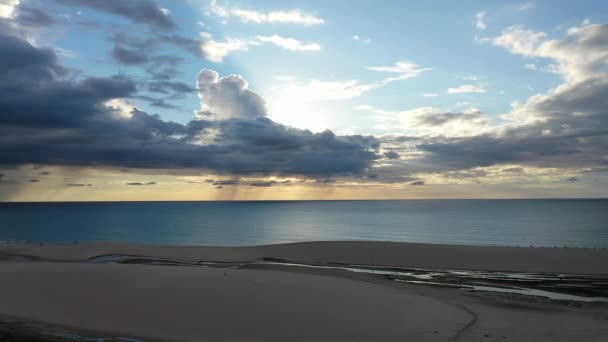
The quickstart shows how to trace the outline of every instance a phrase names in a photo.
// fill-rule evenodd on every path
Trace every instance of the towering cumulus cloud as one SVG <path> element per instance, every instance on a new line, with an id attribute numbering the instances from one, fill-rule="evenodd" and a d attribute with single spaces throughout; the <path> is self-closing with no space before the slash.
<path id="1" fill-rule="evenodd" d="M 249 89 L 246 81 L 242 77 L 234 75 L 221 77 L 213 70 L 200 71 L 197 86 L 203 108 L 197 118 L 185 124 L 164 121 L 157 115 L 149 114 L 136 108 L 126 109 L 115 101 L 133 96 L 137 93 L 135 82 L 123 76 L 99 77 L 82 77 L 79 73 L 58 64 L 55 50 L 37 47 L 16 36 L 0 35 L 0 73 L 4 75 L 0 81 L 0 165 L 38 164 L 193 170 L 208 170 L 223 174 L 256 175 L 303 175 L 311 177 L 324 177 L 332 175 L 358 175 L 364 173 L 379 156 L 377 139 L 366 136 L 337 136 L 330 131 L 314 133 L 281 125 L 268 119 L 264 99 Z"/>
<path id="2" fill-rule="evenodd" d="M 210 70 L 202 70 L 199 74 L 197 80 L 198 93 L 202 103 L 207 108 L 199 113 L 204 114 L 208 114 L 209 117 L 217 120 L 234 119 L 253 119 L 266 116 L 267 112 L 266 106 L 264 100 L 256 93 L 248 89 L 248 82 L 238 75 L 232 75 L 220 78 L 217 72 Z"/>

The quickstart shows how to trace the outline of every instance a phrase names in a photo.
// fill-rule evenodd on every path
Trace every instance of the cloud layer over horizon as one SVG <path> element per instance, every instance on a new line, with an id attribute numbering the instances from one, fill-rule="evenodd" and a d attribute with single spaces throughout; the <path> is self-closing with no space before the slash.
<path id="1" fill-rule="evenodd" d="M 586 22 L 568 29 L 559 39 L 521 25 L 508 26 L 496 35 L 489 34 L 488 12 L 482 10 L 473 16 L 474 27 L 482 37 L 477 38 L 479 45 L 501 50 L 525 60 L 526 68 L 553 74 L 558 81 L 557 86 L 514 103 L 509 111 L 495 118 L 472 105 L 460 108 L 421 106 L 399 110 L 382 108 L 383 104 L 357 104 L 351 112 L 369 115 L 382 134 L 349 134 L 328 129 L 316 132 L 282 123 L 278 118 L 292 113 L 276 112 L 277 106 L 269 106 L 273 94 L 254 91 L 245 77 L 237 73 L 221 73 L 206 63 L 189 84 L 176 78 L 184 58 L 167 52 L 167 47 L 219 65 L 229 54 L 269 43 L 294 54 L 318 53 L 324 49 L 320 44 L 276 34 L 256 34 L 248 38 L 226 38 L 218 41 L 207 31 L 190 38 L 177 31 L 181 24 L 173 13 L 152 0 L 120 1 L 52 0 L 61 5 L 101 12 L 147 28 L 148 35 L 108 31 L 109 57 L 117 65 L 138 69 L 140 73 L 106 73 L 103 77 L 65 62 L 64 51 L 43 40 L 45 27 L 58 25 L 57 20 L 26 1 L 6 2 L 0 24 L 0 168 L 13 169 L 26 165 L 107 168 L 137 173 L 146 170 L 171 170 L 177 174 L 212 174 L 223 178 L 207 182 L 220 190 L 232 182 L 253 187 L 287 186 L 292 180 L 275 180 L 268 177 L 291 177 L 316 183 L 338 179 L 349 184 L 401 185 L 425 188 L 429 185 L 469 179 L 504 182 L 504 175 L 540 174 L 572 185 L 582 174 L 608 172 L 608 24 Z M 356 99 L 365 94 L 435 72 L 434 66 L 422 67 L 406 58 L 393 62 L 361 65 L 376 81 L 299 79 L 284 78 L 280 84 L 283 98 L 325 104 Z M 328 22 L 316 13 L 297 10 L 261 10 L 232 7 L 211 1 L 206 14 L 223 20 L 238 19 L 241 25 L 292 25 L 310 28 L 326 26 Z M 488 92 L 488 84 L 464 77 L 462 83 L 423 96 L 429 101 L 442 96 L 474 96 Z M 188 121 L 171 120 L 150 110 L 178 110 L 183 99 L 195 94 L 200 101 L 200 108 L 184 108 L 194 113 Z M 124 181 L 125 185 L 157 185 L 157 181 Z M 16 184 L 1 172 L 0 187 Z M 74 187 L 91 186 L 86 182 L 64 182 Z M 301 113 L 296 104 L 290 109 L 289 104 L 279 109 Z"/>

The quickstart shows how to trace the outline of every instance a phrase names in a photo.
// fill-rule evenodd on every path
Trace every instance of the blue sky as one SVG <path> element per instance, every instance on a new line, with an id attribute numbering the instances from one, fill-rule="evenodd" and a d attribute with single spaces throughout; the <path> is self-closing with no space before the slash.
<path id="1" fill-rule="evenodd" d="M 0 0 L 0 25 L 5 52 L 5 89 L 14 96 L 0 96 L 0 131 L 13 140 L 3 148 L 7 158 L 0 158 L 0 186 L 11 190 L 9 198 L 31 198 L 42 185 L 28 180 L 42 167 L 53 168 L 52 174 L 77 174 L 82 180 L 68 182 L 58 176 L 46 191 L 65 199 L 65 184 L 96 185 L 88 175 L 104 178 L 102 191 L 93 192 L 98 196 L 130 196 L 123 184 L 172 185 L 162 191 L 162 198 L 174 198 L 192 184 L 204 185 L 187 198 L 306 198 L 503 197 L 600 197 L 608 195 L 608 142 L 605 98 L 608 91 L 608 3 L 600 1 L 316 1 L 131 0 Z M 83 141 L 76 150 L 72 141 Z M 237 183 L 242 191 L 231 190 Z"/>
<path id="2" fill-rule="evenodd" d="M 320 45 L 320 51 L 292 52 L 270 44 L 249 47 L 246 51 L 236 51 L 228 55 L 220 62 L 211 62 L 167 46 L 163 47 L 168 53 L 185 58 L 178 77 L 180 81 L 193 84 L 196 73 L 202 68 L 211 68 L 222 74 L 239 74 L 249 81 L 250 87 L 263 95 L 272 108 L 274 89 L 283 85 L 277 78 L 288 76 L 304 81 L 311 79 L 330 82 L 358 81 L 363 82 L 381 81 L 385 75 L 365 69 L 370 66 L 389 65 L 405 60 L 433 70 L 423 73 L 412 79 L 394 82 L 351 99 L 323 101 L 325 126 L 307 123 L 302 119 L 284 120 L 299 127 L 320 130 L 327 128 L 335 130 L 353 127 L 356 133 L 384 133 L 367 126 L 370 114 L 352 109 L 358 106 L 367 105 L 390 111 L 400 111 L 425 106 L 439 107 L 449 111 L 457 111 L 472 107 L 480 109 L 491 118 L 508 112 L 513 101 L 523 101 L 530 96 L 556 86 L 560 81 L 559 75 L 527 69 L 526 64 L 534 63 L 541 67 L 547 63 L 541 59 L 526 59 L 480 40 L 497 35 L 506 27 L 520 25 L 558 37 L 569 27 L 577 25 L 586 19 L 596 22 L 605 21 L 608 5 L 599 1 L 575 2 L 561 2 L 559 7 L 549 1 L 517 2 L 489 1 L 444 2 L 422 1 L 415 2 L 385 1 L 381 5 L 367 1 L 318 1 L 218 2 L 217 6 L 266 12 L 295 9 L 322 19 L 324 24 L 304 25 L 285 23 L 271 23 L 261 24 L 245 22 L 234 16 L 226 18 L 209 13 L 210 2 L 206 1 L 160 2 L 178 21 L 178 32 L 187 37 L 198 37 L 201 32 L 209 32 L 219 41 L 229 38 L 247 40 L 259 35 L 267 36 L 278 35 Z M 137 33 L 144 37 L 149 29 L 92 9 L 67 7 L 56 7 L 55 11 L 70 18 L 68 25 L 55 34 L 55 45 L 75 52 L 76 58 L 64 58 L 64 63 L 100 76 L 118 72 L 137 77 L 145 77 L 138 66 L 130 67 L 113 63 L 110 56 L 112 45 L 107 39 L 108 31 Z M 198 99 L 193 95 L 180 100 L 178 110 L 151 108 L 143 101 L 135 101 L 139 107 L 161 114 L 165 118 L 182 122 L 189 120 L 193 109 L 198 108 Z M 478 86 L 486 91 L 482 93 L 446 94 L 447 89 L 467 84 Z M 106 30 L 84 29 L 73 22 L 90 19 L 106 26 Z M 476 27 L 476 14 L 486 12 L 482 21 L 487 26 L 483 31 Z M 438 94 L 425 98 L 424 94 Z"/>

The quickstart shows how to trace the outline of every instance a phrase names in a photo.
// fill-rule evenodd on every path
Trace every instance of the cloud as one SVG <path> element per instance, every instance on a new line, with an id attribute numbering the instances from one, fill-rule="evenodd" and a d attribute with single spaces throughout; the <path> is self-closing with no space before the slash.
<path id="1" fill-rule="evenodd" d="M 364 44 L 370 44 L 372 41 L 372 39 L 368 37 L 366 38 L 360 36 L 356 34 L 352 37 L 353 40 L 358 41 Z"/>
<path id="2" fill-rule="evenodd" d="M 18 5 L 20 4 L 20 0 L 3 0 L 1 1 L 0 2 L 0 18 L 8 18 L 12 17 L 13 13 Z"/>
<path id="3" fill-rule="evenodd" d="M 78 183 L 69 183 L 65 185 L 67 186 L 65 187 L 88 187 L 92 186 L 92 184 Z"/>
<path id="4" fill-rule="evenodd" d="M 201 35 L 204 40 L 199 43 L 200 50 L 203 56 L 210 61 L 215 62 L 222 62 L 223 59 L 234 51 L 246 51 L 252 43 L 250 41 L 239 39 L 228 38 L 224 41 L 220 41 L 214 40 L 212 35 L 204 31 Z"/>
<path id="5" fill-rule="evenodd" d="M 215 71 L 202 70 L 198 78 L 197 87 L 203 108 L 195 120 L 182 124 L 164 120 L 160 117 L 120 103 L 126 98 L 137 96 L 135 83 L 124 76 L 101 77 L 88 77 L 59 65 L 53 50 L 33 46 L 24 40 L 14 37 L 0 36 L 0 71 L 4 76 L 0 81 L 0 88 L 15 91 L 2 93 L 0 97 L 0 164 L 8 166 L 30 164 L 41 165 L 110 167 L 136 169 L 203 170 L 224 174 L 243 175 L 302 175 L 315 178 L 326 178 L 333 175 L 363 175 L 380 156 L 378 139 L 370 136 L 353 135 L 339 136 L 330 131 L 315 133 L 278 124 L 268 118 L 264 100 L 257 94 L 249 89 L 246 81 L 239 75 L 220 77 Z"/>
<path id="6" fill-rule="evenodd" d="M 608 24 L 589 24 L 581 26 L 570 28 L 565 39 L 561 40 L 548 39 L 546 33 L 528 30 L 523 26 L 519 25 L 508 27 L 497 37 L 486 39 L 484 41 L 503 47 L 515 54 L 533 58 L 543 58 L 552 60 L 556 63 L 549 66 L 549 70 L 561 74 L 569 82 L 578 82 L 592 77 L 594 72 L 607 64 L 606 50 L 608 43 Z"/>
<path id="7" fill-rule="evenodd" d="M 425 185 L 425 181 L 419 180 L 417 181 L 411 182 L 410 185 L 417 186 L 421 186 Z"/>
<path id="8" fill-rule="evenodd" d="M 281 118 L 281 122 L 289 122 L 297 124 L 297 118 L 294 123 L 294 115 L 283 115 L 281 112 L 291 111 L 297 113 L 299 117 L 311 115 L 305 112 L 323 113 L 322 107 L 315 108 L 314 104 L 324 105 L 322 102 L 346 100 L 356 98 L 376 89 L 383 87 L 393 82 L 410 78 L 415 76 L 420 73 L 431 69 L 429 68 L 420 68 L 415 63 L 401 61 L 391 66 L 368 67 L 368 69 L 379 72 L 388 73 L 398 73 L 399 75 L 386 78 L 382 80 L 373 82 L 364 82 L 357 80 L 322 80 L 318 79 L 300 80 L 292 78 L 281 79 L 283 82 L 273 98 L 276 99 L 272 104 L 272 116 L 275 118 Z M 306 120 L 310 123 L 310 117 Z"/>
<path id="9" fill-rule="evenodd" d="M 393 160 L 395 159 L 399 159 L 400 155 L 396 152 L 392 151 L 388 151 L 384 153 L 383 152 L 383 157 L 384 156 L 389 159 Z"/>
<path id="10" fill-rule="evenodd" d="M 405 61 L 397 61 L 394 65 L 390 66 L 378 66 L 366 67 L 366 69 L 379 72 L 390 73 L 395 73 L 400 74 L 399 79 L 403 79 L 416 77 L 421 73 L 427 71 L 433 70 L 433 68 L 423 68 L 412 62 L 403 60 Z"/>
<path id="11" fill-rule="evenodd" d="M 544 93 L 534 95 L 522 103 L 515 104 L 511 112 L 501 117 L 503 121 L 493 126 L 486 122 L 476 134 L 462 136 L 444 135 L 387 136 L 382 138 L 382 145 L 398 151 L 408 162 L 407 166 L 397 165 L 385 168 L 383 172 L 395 172 L 401 168 L 414 173 L 438 173 L 501 165 L 518 165 L 533 168 L 556 170 L 571 173 L 580 170 L 604 170 L 608 162 L 605 152 L 608 148 L 608 121 L 606 116 L 608 85 L 608 73 L 606 69 L 608 50 L 608 31 L 606 24 L 591 24 L 569 29 L 563 40 L 550 39 L 543 33 L 529 31 L 519 26 L 507 28 L 500 36 L 489 41 L 523 57 L 544 58 L 556 64 L 556 70 L 564 79 L 564 83 Z M 432 110 L 426 109 L 433 117 L 426 117 L 425 110 L 412 114 L 413 125 L 422 123 L 425 128 L 430 124 L 436 123 L 446 125 L 466 118 L 480 120 L 474 112 L 470 116 L 437 114 Z"/>
<path id="12" fill-rule="evenodd" d="M 177 26 L 168 12 L 162 8 L 156 5 L 153 1 L 149 0 L 110 1 L 86 0 L 55 0 L 63 5 L 87 7 L 126 18 L 137 23 L 145 24 L 157 29 L 166 30 L 172 30 Z"/>
<path id="13" fill-rule="evenodd" d="M 153 81 L 147 83 L 147 89 L 152 92 L 166 94 L 173 94 L 173 96 L 192 93 L 196 93 L 197 89 L 185 83 L 177 81 L 159 80 L 161 81 Z"/>
<path id="14" fill-rule="evenodd" d="M 452 94 L 473 93 L 485 93 L 486 91 L 485 89 L 479 86 L 468 84 L 464 84 L 466 85 L 457 86 L 459 87 L 448 88 L 447 93 Z"/>
<path id="15" fill-rule="evenodd" d="M 304 13 L 298 9 L 295 9 L 283 11 L 277 11 L 263 12 L 255 10 L 251 10 L 238 8 L 229 8 L 219 5 L 216 0 L 212 0 L 208 8 L 209 13 L 210 13 L 223 18 L 235 17 L 239 18 L 242 22 L 249 23 L 284 23 L 306 25 L 317 25 L 325 23 L 323 19 L 313 15 Z"/>
<path id="16" fill-rule="evenodd" d="M 526 2 L 519 5 L 517 9 L 520 11 L 525 11 L 533 8 L 534 7 L 534 3 L 532 2 Z"/>
<path id="17" fill-rule="evenodd" d="M 154 185 L 158 184 L 155 182 L 148 182 L 144 183 L 140 182 L 127 182 L 126 185 L 133 186 L 141 186 Z"/>
<path id="18" fill-rule="evenodd" d="M 201 35 L 202 40 L 198 43 L 202 56 L 208 60 L 214 62 L 222 62 L 225 57 L 236 51 L 247 51 L 251 45 L 259 45 L 262 43 L 270 43 L 280 47 L 286 50 L 299 52 L 308 51 L 318 51 L 322 48 L 316 43 L 303 43 L 298 40 L 277 35 L 267 36 L 258 35 L 253 39 L 248 40 L 244 39 L 227 38 L 223 41 L 215 40 L 211 34 L 207 32 L 202 32 Z"/>
<path id="19" fill-rule="evenodd" d="M 569 182 L 575 182 L 579 180 L 578 178 L 574 177 L 569 177 L 571 178 L 567 178 L 566 181 Z"/>
<path id="20" fill-rule="evenodd" d="M 319 44 L 315 43 L 311 43 L 305 44 L 298 40 L 291 38 L 287 38 L 276 35 L 268 36 L 261 36 L 259 35 L 255 37 L 260 41 L 274 44 L 284 49 L 292 51 L 319 51 L 321 48 Z"/>
<path id="21" fill-rule="evenodd" d="M 425 93 L 424 92 L 423 97 L 436 97 L 440 95 L 437 93 Z"/>
<path id="22" fill-rule="evenodd" d="M 24 124 L 38 126 L 53 126 L 75 124 L 103 111 L 98 103 L 120 97 L 128 97 L 136 91 L 136 84 L 132 81 L 123 76 L 76 78 L 71 77 L 70 71 L 58 65 L 56 55 L 53 50 L 45 48 L 36 48 L 24 40 L 16 37 L 0 35 L 0 45 L 4 47 L 0 51 L 0 70 L 4 76 L 0 80 L 0 89 L 7 89 L 0 96 L 0 106 L 2 110 L 0 117 L 0 124 Z"/>
<path id="23" fill-rule="evenodd" d="M 145 64 L 149 62 L 149 59 L 147 54 L 143 52 L 129 49 L 119 46 L 114 46 L 112 53 L 112 58 L 119 63 L 127 65 L 132 65 Z"/>
<path id="24" fill-rule="evenodd" d="M 15 8 L 13 15 L 15 18 L 15 20 L 19 25 L 33 27 L 44 27 L 52 25 L 58 22 L 55 18 L 45 11 L 37 8 L 24 6 L 22 3 L 21 5 Z"/>
<path id="25" fill-rule="evenodd" d="M 486 20 L 487 12 L 488 11 L 479 11 L 475 16 L 475 23 L 474 21 L 475 26 L 478 31 L 484 31 L 487 27 L 487 25 L 485 21 Z"/>
<path id="26" fill-rule="evenodd" d="M 237 179 L 215 180 L 209 179 L 205 181 L 210 183 L 217 188 L 221 189 L 227 186 L 237 186 L 262 187 L 269 187 L 281 185 L 288 185 L 292 182 L 289 180 L 284 180 L 280 181 L 272 180 L 245 180 Z"/>
<path id="27" fill-rule="evenodd" d="M 209 119 L 218 120 L 222 120 L 238 118 L 247 119 L 253 119 L 266 116 L 267 112 L 266 106 L 264 100 L 257 94 L 248 89 L 248 83 L 241 76 L 235 75 L 231 75 L 220 78 L 218 73 L 212 70 L 205 69 L 200 71 L 197 80 L 197 87 L 200 99 L 205 106 L 200 113 Z"/>
<path id="28" fill-rule="evenodd" d="M 314 79 L 304 81 L 298 80 L 288 80 L 280 87 L 280 92 L 277 96 L 288 104 L 307 102 L 317 102 L 339 100 L 345 100 L 358 97 L 368 92 L 381 87 L 388 83 L 384 81 L 367 83 L 356 80 L 339 80 L 333 81 Z"/>

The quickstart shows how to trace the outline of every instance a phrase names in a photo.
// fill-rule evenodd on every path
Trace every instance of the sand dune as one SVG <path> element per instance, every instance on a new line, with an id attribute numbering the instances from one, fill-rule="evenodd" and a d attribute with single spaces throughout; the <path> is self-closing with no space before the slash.
<path id="1" fill-rule="evenodd" d="M 94 264 L 80 261 L 99 255 L 117 253 L 189 260 L 253 261 L 263 257 L 279 258 L 300 262 L 331 262 L 471 269 L 546 270 L 562 272 L 608 273 L 602 260 L 607 260 L 605 250 L 553 249 L 528 249 L 426 245 L 418 244 L 351 242 L 323 242 L 239 248 L 147 246 L 107 243 L 43 246 L 27 244 L 4 244 L 0 248 L 0 321 L 41 322 L 56 329 L 70 329 L 93 336 L 124 336 L 147 340 L 186 341 L 432 341 L 606 341 L 608 337 L 608 306 L 599 304 L 560 304 L 542 300 L 472 293 L 459 290 L 402 284 L 367 275 L 356 275 L 330 270 L 321 273 L 287 267 L 272 269 L 236 269 L 130 264 Z"/>

